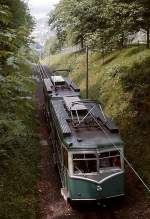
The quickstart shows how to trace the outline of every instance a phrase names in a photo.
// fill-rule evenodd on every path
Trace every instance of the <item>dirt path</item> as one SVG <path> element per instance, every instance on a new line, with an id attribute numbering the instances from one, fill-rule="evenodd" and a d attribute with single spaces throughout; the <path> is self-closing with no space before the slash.
<path id="1" fill-rule="evenodd" d="M 48 130 L 45 123 L 42 111 L 43 106 L 43 102 L 42 85 L 39 79 L 37 83 L 36 99 L 38 111 L 39 130 L 40 136 L 40 178 L 38 182 L 39 204 L 40 212 L 39 219 L 85 219 L 92 218 L 90 219 L 101 218 L 106 219 L 111 217 L 104 215 L 103 217 L 99 214 L 96 213 L 97 209 L 89 208 L 85 206 L 77 210 L 73 210 L 69 204 L 66 204 L 60 194 L 60 190 L 61 186 L 58 174 L 53 164 L 52 157 L 52 152 L 51 145 L 49 141 L 49 135 Z M 127 188 L 127 196 L 121 206 L 113 207 L 113 218 L 118 219 L 150 219 L 150 202 L 144 198 L 144 196 L 142 188 L 137 181 L 133 176 L 131 172 L 127 170 L 127 180 L 126 184 Z M 101 208 L 97 211 L 101 212 Z"/>

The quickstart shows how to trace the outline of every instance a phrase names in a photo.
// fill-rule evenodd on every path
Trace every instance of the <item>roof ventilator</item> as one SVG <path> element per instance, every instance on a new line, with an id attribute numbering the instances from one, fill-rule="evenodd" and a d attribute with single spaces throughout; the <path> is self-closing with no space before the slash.
<path id="1" fill-rule="evenodd" d="M 78 97 L 64 97 L 64 99 L 66 107 L 70 114 L 73 127 L 77 128 L 80 127 L 100 127 L 99 119 L 103 124 L 107 122 L 107 119 L 103 111 L 101 106 L 95 101 L 90 100 L 86 100 L 80 101 L 82 100 Z"/>

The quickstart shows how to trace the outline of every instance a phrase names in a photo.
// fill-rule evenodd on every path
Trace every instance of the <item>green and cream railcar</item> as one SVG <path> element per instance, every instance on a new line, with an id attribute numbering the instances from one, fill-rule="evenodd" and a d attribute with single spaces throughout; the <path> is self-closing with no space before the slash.
<path id="1" fill-rule="evenodd" d="M 63 96 L 56 98 L 51 96 L 46 101 L 46 114 L 48 118 L 48 124 L 50 131 L 51 140 L 53 147 L 54 154 L 53 155 L 54 161 L 58 167 L 62 185 L 61 192 L 65 200 L 98 200 L 122 196 L 124 195 L 124 171 L 123 148 L 123 143 L 120 137 L 118 129 L 111 119 L 105 116 L 105 115 L 100 104 L 95 101 L 85 100 L 81 100 L 78 95 L 70 96 Z"/>

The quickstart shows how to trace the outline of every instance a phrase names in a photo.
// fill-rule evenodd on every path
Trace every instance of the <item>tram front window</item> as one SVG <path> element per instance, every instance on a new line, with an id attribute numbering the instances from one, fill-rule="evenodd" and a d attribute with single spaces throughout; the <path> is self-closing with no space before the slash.
<path id="1" fill-rule="evenodd" d="M 106 152 L 99 154 L 99 165 L 100 169 L 113 168 L 117 169 L 121 169 L 121 164 L 120 155 L 119 151 L 109 151 L 111 152 Z"/>
<path id="2" fill-rule="evenodd" d="M 76 175 L 80 174 L 79 175 L 85 174 L 89 174 L 96 173 L 97 171 L 97 162 L 96 155 L 94 154 L 74 154 L 73 157 L 73 164 L 74 174 Z"/>

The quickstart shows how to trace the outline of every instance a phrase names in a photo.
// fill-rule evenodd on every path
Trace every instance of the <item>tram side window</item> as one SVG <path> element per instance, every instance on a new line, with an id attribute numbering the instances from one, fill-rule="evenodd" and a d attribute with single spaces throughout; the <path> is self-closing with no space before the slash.
<path id="1" fill-rule="evenodd" d="M 92 154 L 74 154 L 73 157 L 73 165 L 74 173 L 75 175 L 82 174 L 80 175 L 84 174 L 88 174 L 97 172 L 97 164 L 96 155 Z"/>
<path id="2" fill-rule="evenodd" d="M 119 168 L 119 169 L 121 168 L 121 164 L 120 155 L 119 151 L 112 151 L 110 152 L 106 152 L 99 154 L 99 164 L 100 168 L 111 168 L 109 167 L 115 168 Z"/>

